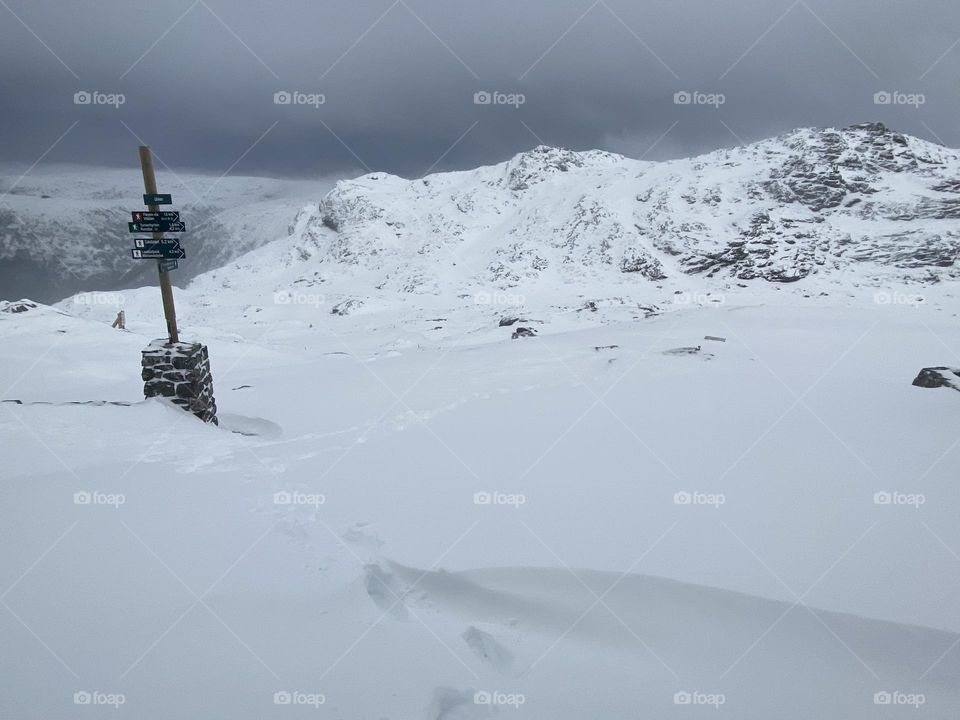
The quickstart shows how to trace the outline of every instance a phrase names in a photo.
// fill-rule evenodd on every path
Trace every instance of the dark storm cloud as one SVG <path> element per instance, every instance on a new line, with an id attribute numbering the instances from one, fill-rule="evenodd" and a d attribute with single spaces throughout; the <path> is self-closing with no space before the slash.
<path id="1" fill-rule="evenodd" d="M 832 126 L 878 119 L 900 130 L 955 146 L 960 140 L 956 80 L 960 64 L 960 8 L 953 2 L 926 0 L 907 3 L 747 0 L 708 1 L 546 0 L 470 2 L 451 0 L 280 0 L 274 3 L 243 0 L 103 0 L 69 4 L 50 0 L 7 0 L 0 8 L 0 160 L 33 163 L 73 126 L 43 161 L 133 166 L 137 136 L 149 142 L 169 166 L 222 172 L 236 163 L 233 174 L 325 174 L 364 166 L 404 174 L 496 162 L 541 142 L 581 149 L 597 147 L 653 159 L 689 154 L 750 141 L 805 125 Z M 123 105 L 74 105 L 74 92 L 123 93 Z M 522 106 L 474 104 L 474 94 L 483 91 L 525 95 Z M 323 104 L 275 105 L 274 94 L 284 90 L 325 96 Z M 895 91 L 889 104 L 875 104 L 874 94 Z M 676 92 L 692 94 L 690 104 L 675 104 Z"/>

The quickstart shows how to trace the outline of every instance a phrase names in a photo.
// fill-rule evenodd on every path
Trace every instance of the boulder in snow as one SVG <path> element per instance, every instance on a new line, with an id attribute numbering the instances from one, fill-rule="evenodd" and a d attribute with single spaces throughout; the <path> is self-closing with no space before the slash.
<path id="1" fill-rule="evenodd" d="M 941 367 L 923 368 L 911 384 L 918 387 L 931 388 L 948 387 L 960 391 L 960 369 Z"/>

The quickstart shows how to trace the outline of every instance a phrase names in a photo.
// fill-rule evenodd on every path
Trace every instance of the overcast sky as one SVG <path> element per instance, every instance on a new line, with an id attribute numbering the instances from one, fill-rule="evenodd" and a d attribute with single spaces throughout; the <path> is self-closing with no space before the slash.
<path id="1" fill-rule="evenodd" d="M 0 5 L 0 161 L 136 166 L 137 137 L 147 142 L 169 167 L 224 173 L 318 176 L 367 168 L 417 177 L 430 169 L 464 168 L 497 162 L 540 143 L 583 149 L 599 148 L 650 159 L 676 157 L 756 140 L 801 126 L 840 126 L 871 120 L 950 146 L 960 145 L 960 4 L 953 0 L 553 0 L 83 0 L 1 0 Z M 508 104 L 475 104 L 476 92 L 503 93 Z M 275 104 L 275 92 L 304 93 L 289 104 Z M 75 104 L 75 92 L 102 92 L 87 104 Z"/>

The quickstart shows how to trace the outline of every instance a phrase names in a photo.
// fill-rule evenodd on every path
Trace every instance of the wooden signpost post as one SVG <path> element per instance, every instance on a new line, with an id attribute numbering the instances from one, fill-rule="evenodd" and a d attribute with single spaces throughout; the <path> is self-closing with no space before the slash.
<path id="1" fill-rule="evenodd" d="M 169 339 L 169 343 L 179 343 L 179 336 L 173 294 L 169 273 L 165 268 L 162 259 L 158 259 L 157 264 L 162 301 Z M 164 204 L 168 204 L 171 197 L 158 195 L 150 147 L 141 145 L 139 149 L 139 156 L 144 182 L 144 201 L 155 200 L 159 202 L 148 205 L 149 212 L 159 213 L 159 203 L 165 200 Z M 153 237 L 158 243 L 164 239 L 163 232 L 153 232 Z"/>
<path id="2" fill-rule="evenodd" d="M 160 211 L 159 206 L 173 204 L 170 194 L 158 194 L 150 147 L 140 145 L 139 156 L 144 184 L 143 202 L 149 210 L 132 212 L 132 222 L 127 223 L 130 233 L 151 233 L 152 238 L 134 238 L 134 246 L 131 250 L 132 260 L 156 260 L 168 338 L 154 341 L 141 354 L 141 376 L 144 382 L 144 394 L 145 398 L 164 397 L 208 423 L 218 424 L 211 372 L 207 347 L 199 342 L 180 342 L 176 314 L 169 272 L 177 268 L 178 260 L 187 257 L 177 238 L 164 238 L 164 232 L 178 233 L 186 230 L 178 212 Z"/>

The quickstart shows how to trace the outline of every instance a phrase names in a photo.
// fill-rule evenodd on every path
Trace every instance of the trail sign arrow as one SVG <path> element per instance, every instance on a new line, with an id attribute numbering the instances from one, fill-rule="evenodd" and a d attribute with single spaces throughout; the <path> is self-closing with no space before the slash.
<path id="1" fill-rule="evenodd" d="M 145 259 L 168 260 L 185 259 L 185 253 L 179 244 L 179 240 L 174 238 L 152 239 L 134 238 L 135 247 L 131 250 L 133 259 Z M 167 271 L 161 269 L 161 273 Z"/>
<path id="2" fill-rule="evenodd" d="M 128 222 L 129 232 L 135 233 L 146 232 L 185 232 L 185 224 L 181 222 L 169 222 L 165 221 L 145 222 Z"/>
<path id="3" fill-rule="evenodd" d="M 131 213 L 133 222 L 164 222 L 175 223 L 180 222 L 180 213 L 168 211 L 157 212 L 143 211 L 134 211 Z"/>
<path id="4" fill-rule="evenodd" d="M 172 196 L 169 194 L 158 194 L 154 193 L 152 194 L 144 194 L 143 197 L 144 204 L 148 206 L 155 205 L 167 205 L 172 204 Z"/>
<path id="5" fill-rule="evenodd" d="M 137 248 L 131 249 L 132 258 L 136 260 L 166 260 L 185 259 L 185 252 L 182 248 L 169 246 L 157 245 L 150 245 L 142 248 Z"/>
<path id="6" fill-rule="evenodd" d="M 147 238 L 134 238 L 134 247 L 140 249 L 152 246 L 159 246 L 180 249 L 180 240 L 177 238 L 163 238 L 159 239 Z"/>

